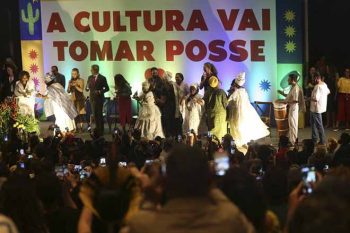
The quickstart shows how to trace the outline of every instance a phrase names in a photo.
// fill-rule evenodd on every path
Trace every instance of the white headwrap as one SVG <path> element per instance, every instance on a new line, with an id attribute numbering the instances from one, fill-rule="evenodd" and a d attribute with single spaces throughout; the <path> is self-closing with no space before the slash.
<path id="1" fill-rule="evenodd" d="M 167 80 L 168 81 L 172 81 L 173 76 L 171 72 L 170 71 L 166 71 L 165 73 L 165 77 Z"/>
<path id="2" fill-rule="evenodd" d="M 149 90 L 150 86 L 150 83 L 148 81 L 144 81 L 142 84 L 142 87 L 147 90 Z"/>
<path id="3" fill-rule="evenodd" d="M 245 83 L 245 72 L 241 72 L 241 74 L 240 72 L 235 80 L 235 82 L 237 85 L 242 87 Z"/>
<path id="4" fill-rule="evenodd" d="M 199 86 L 197 83 L 193 83 L 189 86 L 191 87 L 195 87 L 197 90 Z"/>

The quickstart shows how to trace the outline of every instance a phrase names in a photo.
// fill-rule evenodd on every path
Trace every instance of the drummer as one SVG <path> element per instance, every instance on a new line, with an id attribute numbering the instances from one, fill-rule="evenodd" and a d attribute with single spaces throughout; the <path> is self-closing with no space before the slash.
<path id="1" fill-rule="evenodd" d="M 286 100 L 282 100 L 283 103 L 288 104 L 289 108 L 288 119 L 289 129 L 288 136 L 290 141 L 293 145 L 297 142 L 298 134 L 298 125 L 299 111 L 305 112 L 305 106 L 304 97 L 302 89 L 298 84 L 298 77 L 295 73 L 290 73 L 288 78 L 288 82 L 291 87 L 291 88 L 288 94 L 286 94 L 282 91 L 278 89 L 278 93 L 287 98 L 284 99 Z"/>

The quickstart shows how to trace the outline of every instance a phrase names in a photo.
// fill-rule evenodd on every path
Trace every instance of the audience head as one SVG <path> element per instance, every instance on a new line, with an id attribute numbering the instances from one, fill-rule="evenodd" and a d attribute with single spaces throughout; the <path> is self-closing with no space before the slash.
<path id="1" fill-rule="evenodd" d="M 0 197 L 1 201 L 1 212 L 6 215 L 10 217 L 15 223 L 20 232 L 25 233 L 29 233 L 36 232 L 40 233 L 46 231 L 45 223 L 43 218 L 43 214 L 39 200 L 36 193 L 33 181 L 29 177 L 27 172 L 17 169 L 14 174 L 12 174 L 4 184 L 2 188 Z"/>
<path id="2" fill-rule="evenodd" d="M 260 146 L 259 146 L 257 151 L 258 157 L 262 162 L 263 170 L 265 171 L 269 168 L 273 166 L 274 160 L 273 156 L 275 152 L 275 150 L 272 146 L 266 145 L 262 145 Z"/>
<path id="3" fill-rule="evenodd" d="M 328 141 L 327 147 L 327 151 L 330 153 L 334 153 L 338 146 L 338 143 L 336 139 L 334 138 L 329 138 Z"/>
<path id="4" fill-rule="evenodd" d="M 192 147 L 182 144 L 177 144 L 177 146 L 171 150 L 166 163 L 166 186 L 167 194 L 170 198 L 187 197 L 194 197 L 207 196 L 209 189 L 209 183 L 210 177 L 208 162 L 207 158 L 202 150 L 196 147 Z"/>
<path id="5" fill-rule="evenodd" d="M 289 147 L 289 138 L 286 136 L 283 135 L 279 137 L 279 147 L 281 148 L 285 148 Z"/>
<path id="6" fill-rule="evenodd" d="M 340 145 L 346 145 L 350 143 L 350 135 L 347 133 L 342 133 L 338 142 Z"/>
<path id="7" fill-rule="evenodd" d="M 262 232 L 264 228 L 265 218 L 266 213 L 267 209 L 264 201 L 262 189 L 258 185 L 255 178 L 246 171 L 241 168 L 234 168 L 227 171 L 223 179 L 222 185 L 222 189 L 225 195 L 235 204 L 239 207 L 239 208 L 245 215 L 253 224 L 258 232 Z"/>
<path id="8" fill-rule="evenodd" d="M 37 176 L 36 176 L 35 180 L 36 190 L 39 198 L 44 206 L 44 207 L 46 211 L 55 210 L 56 207 L 62 206 L 63 202 L 62 195 L 63 193 L 61 183 L 57 176 L 51 173 L 44 173 Z"/>
<path id="9" fill-rule="evenodd" d="M 303 151 L 310 153 L 310 154 L 314 152 L 315 146 L 315 144 L 313 140 L 311 139 L 304 139 L 302 142 L 303 147 Z"/>
<path id="10" fill-rule="evenodd" d="M 275 204 L 279 204 L 284 203 L 287 201 L 288 193 L 287 172 L 287 170 L 283 168 L 279 167 L 275 167 L 268 171 L 266 173 L 263 179 L 263 182 L 264 192 L 269 203 L 273 205 Z"/>
<path id="11" fill-rule="evenodd" d="M 348 213 L 350 207 L 349 203 L 346 203 L 341 199 L 335 196 L 327 196 L 322 195 L 318 196 L 311 196 L 307 198 L 299 205 L 294 214 L 290 222 L 288 228 L 288 233 L 330 233 L 328 232 L 346 233 L 350 231 L 350 216 Z"/>

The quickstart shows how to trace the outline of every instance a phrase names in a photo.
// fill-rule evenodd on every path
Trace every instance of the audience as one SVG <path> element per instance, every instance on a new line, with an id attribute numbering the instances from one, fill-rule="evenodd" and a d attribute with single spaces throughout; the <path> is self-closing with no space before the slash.
<path id="1" fill-rule="evenodd" d="M 344 132 L 338 141 L 332 138 L 328 140 L 327 146 L 315 145 L 311 139 L 303 139 L 301 150 L 296 144 L 292 149 L 288 137 L 280 136 L 277 152 L 273 146 L 250 142 L 245 155 L 240 151 L 231 135 L 225 135 L 222 140 L 212 135 L 203 136 L 191 131 L 192 138 L 174 134 L 172 126 L 168 126 L 168 134 L 176 137 L 142 139 L 141 132 L 130 127 L 119 128 L 114 132 L 112 142 L 109 142 L 95 130 L 90 131 L 90 140 L 83 140 L 70 134 L 64 135 L 53 131 L 53 126 L 49 131 L 52 135 L 40 139 L 37 134 L 28 134 L 28 140 L 24 141 L 17 137 L 16 132 L 10 132 L 7 141 L 0 141 L 0 232 L 9 233 L 59 233 L 108 233 L 207 232 L 246 232 L 269 233 L 284 232 L 289 233 L 334 232 L 341 233 L 350 232 L 349 218 L 347 213 L 350 208 L 350 135 Z M 316 181 L 309 184 L 302 170 L 306 167 L 315 172 Z M 168 88 L 169 83 L 163 83 L 156 74 L 154 80 L 155 88 Z M 13 81 L 11 70 L 18 71 L 16 67 L 9 64 L 9 80 Z M 309 193 L 302 192 L 307 184 L 311 188 Z M 217 172 L 220 165 L 222 170 L 224 174 Z M 176 85 L 181 86 L 181 76 Z M 160 89 L 160 94 L 165 95 L 164 89 Z M 224 159 L 218 161 L 218 154 Z M 4 82 L 0 87 L 4 90 Z"/>

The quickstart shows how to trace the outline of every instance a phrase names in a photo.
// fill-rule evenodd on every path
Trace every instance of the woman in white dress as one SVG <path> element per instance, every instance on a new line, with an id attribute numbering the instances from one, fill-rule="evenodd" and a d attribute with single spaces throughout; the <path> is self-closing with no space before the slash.
<path id="1" fill-rule="evenodd" d="M 44 106 L 46 117 L 53 115 L 55 115 L 55 124 L 59 127 L 62 132 L 67 132 L 72 131 L 76 129 L 75 121 L 74 120 L 78 113 L 69 95 L 65 91 L 62 85 L 54 80 L 56 78 L 49 74 L 45 77 L 45 81 L 47 88 L 46 94 L 47 98 L 44 104 Z"/>
<path id="2" fill-rule="evenodd" d="M 231 134 L 235 141 L 237 146 L 242 146 L 246 147 L 248 142 L 262 138 L 268 136 L 270 133 L 267 126 L 263 123 L 260 117 L 250 102 L 248 94 L 243 86 L 245 82 L 245 72 L 239 74 L 234 83 L 234 89 L 232 94 L 229 99 L 228 108 L 229 111 L 228 118 L 230 125 L 230 130 Z"/>
<path id="3" fill-rule="evenodd" d="M 140 107 L 138 118 L 135 125 L 135 129 L 141 130 L 141 136 L 147 138 L 148 140 L 152 140 L 158 136 L 164 138 L 164 135 L 161 122 L 161 115 L 160 111 L 158 107 L 155 103 L 153 92 L 150 91 L 150 85 L 148 81 L 142 82 L 142 89 L 143 93 L 139 96 L 136 96 L 136 92 L 133 98 L 139 101 L 141 108 Z"/>
<path id="4" fill-rule="evenodd" d="M 201 95 L 197 93 L 199 92 L 199 90 L 198 85 L 194 84 L 193 83 L 190 87 L 190 94 L 189 94 L 182 99 L 180 107 L 180 110 L 182 114 L 183 120 L 183 132 L 189 132 L 193 130 L 193 131 L 197 136 L 198 134 L 198 130 L 201 120 L 203 113 L 204 100 L 203 100 Z"/>
<path id="5" fill-rule="evenodd" d="M 16 82 L 14 93 L 16 97 L 19 110 L 19 113 L 25 115 L 30 115 L 34 117 L 35 117 L 35 110 L 34 112 L 35 104 L 35 96 L 36 94 L 34 81 L 30 79 L 30 74 L 26 71 L 21 71 L 19 74 L 19 81 Z"/>

